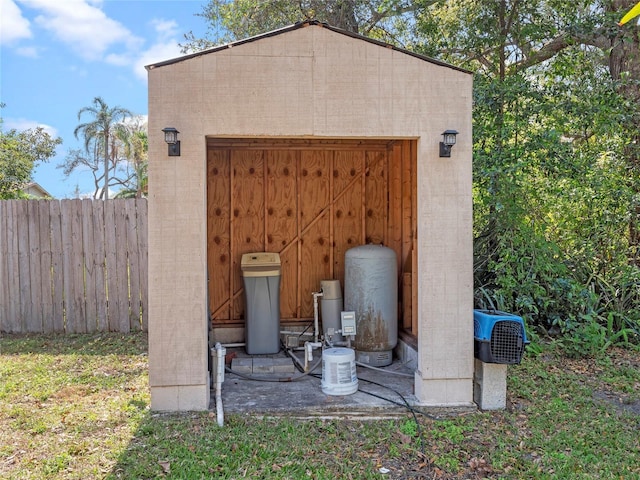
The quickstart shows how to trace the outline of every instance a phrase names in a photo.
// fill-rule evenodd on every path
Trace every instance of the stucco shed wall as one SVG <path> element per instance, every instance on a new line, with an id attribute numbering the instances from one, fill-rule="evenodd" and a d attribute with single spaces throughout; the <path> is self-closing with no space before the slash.
<path id="1" fill-rule="evenodd" d="M 473 392 L 471 134 L 472 75 L 318 26 L 312 25 L 150 69 L 149 74 L 149 354 L 152 408 L 158 410 L 207 409 L 209 400 L 207 367 L 206 276 L 206 136 L 254 137 L 417 138 L 419 368 L 415 380 L 416 395 L 423 403 L 433 405 L 471 404 Z M 170 126 L 180 130 L 182 156 L 168 157 L 161 129 Z M 451 128 L 460 132 L 450 159 L 437 156 L 442 131 Z"/>

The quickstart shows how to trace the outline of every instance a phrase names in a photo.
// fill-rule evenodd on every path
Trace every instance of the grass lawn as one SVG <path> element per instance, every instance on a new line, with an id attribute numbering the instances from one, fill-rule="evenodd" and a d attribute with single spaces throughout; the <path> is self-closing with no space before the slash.
<path id="1" fill-rule="evenodd" d="M 481 478 L 590 478 L 640 479 L 640 351 L 612 349 L 607 356 L 578 360 L 565 358 L 548 345 L 537 358 L 526 355 L 521 366 L 509 367 L 508 406 L 507 411 L 474 413 L 440 419 L 417 413 L 398 420 L 375 421 L 264 419 L 228 414 L 222 429 L 217 426 L 215 412 L 174 415 L 150 413 L 147 374 L 146 335 L 99 334 L 64 336 L 4 336 L 0 341 L 0 478 L 5 479 L 202 479 L 273 478 L 277 479 L 408 478 L 472 479 Z"/>

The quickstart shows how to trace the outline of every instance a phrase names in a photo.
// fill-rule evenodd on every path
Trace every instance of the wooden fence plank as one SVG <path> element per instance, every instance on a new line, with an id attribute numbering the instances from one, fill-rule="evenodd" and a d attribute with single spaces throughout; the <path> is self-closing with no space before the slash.
<path id="1" fill-rule="evenodd" d="M 105 254 L 105 248 L 104 237 L 105 233 L 104 216 L 104 201 L 95 200 L 91 202 L 94 232 L 93 239 L 93 259 L 95 272 L 95 276 L 96 308 L 95 306 L 96 315 L 97 331 L 109 331 L 108 324 L 107 301 Z"/>
<path id="2" fill-rule="evenodd" d="M 10 320 L 8 332 L 23 333 L 25 331 L 21 316 L 20 278 L 19 249 L 18 234 L 19 236 L 18 227 L 19 223 L 18 208 L 19 201 L 15 200 L 10 200 L 8 206 L 8 212 L 7 230 L 8 240 L 7 244 L 9 260 L 8 261 L 8 275 L 7 279 L 9 288 L 10 302 L 9 320 Z"/>
<path id="3" fill-rule="evenodd" d="M 30 312 L 30 316 L 27 320 L 27 324 L 28 332 L 37 333 L 42 332 L 43 328 L 42 293 L 40 262 L 41 253 L 40 248 L 39 221 L 39 214 L 37 201 L 24 202 L 27 208 L 28 222 L 28 231 L 29 241 L 28 245 L 29 263 L 30 295 L 29 300 L 31 304 Z"/>
<path id="4" fill-rule="evenodd" d="M 42 315 L 42 330 L 45 334 L 53 332 L 53 308 L 52 285 L 52 262 L 51 239 L 51 223 L 50 206 L 51 202 L 44 200 L 37 202 L 39 223 L 38 228 L 39 232 L 40 254 L 40 284 Z"/>
<path id="5" fill-rule="evenodd" d="M 118 246 L 116 250 L 116 299 L 120 304 L 120 315 L 118 323 L 119 327 L 118 331 L 122 333 L 127 333 L 130 331 L 129 296 L 129 284 L 127 258 L 126 245 L 127 247 L 127 213 L 123 207 L 124 199 L 111 200 L 115 207 L 115 215 L 116 245 Z"/>
<path id="6" fill-rule="evenodd" d="M 7 312 L 7 316 L 2 330 L 11 333 L 19 331 L 18 310 L 16 307 L 16 301 L 19 301 L 19 280 L 17 252 L 16 226 L 15 224 L 14 205 L 12 201 L 6 199 L 5 203 L 6 221 L 6 247 L 7 251 L 6 276 L 6 289 L 8 297 Z"/>
<path id="7" fill-rule="evenodd" d="M 80 205 L 82 215 L 81 219 L 82 229 L 82 242 L 84 255 L 83 264 L 85 280 L 86 332 L 95 332 L 98 328 L 98 318 L 97 305 L 103 299 L 102 292 L 98 292 L 96 287 L 97 279 L 101 273 L 96 265 L 95 250 L 96 225 L 93 216 L 93 200 L 89 199 L 83 199 Z"/>
<path id="8" fill-rule="evenodd" d="M 119 331 L 119 323 L 121 315 L 120 309 L 121 303 L 117 298 L 117 266 L 116 268 L 117 259 L 116 255 L 117 249 L 117 245 L 115 219 L 115 203 L 107 200 L 104 204 L 105 246 L 105 252 L 107 288 L 108 321 L 109 331 Z"/>
<path id="9" fill-rule="evenodd" d="M 27 202 L 14 201 L 15 208 L 17 239 L 18 263 L 19 285 L 19 297 L 20 301 L 19 310 L 19 319 L 24 332 L 30 332 L 30 322 L 32 306 L 31 299 L 31 288 L 29 261 L 29 234 L 28 211 Z"/>
<path id="10" fill-rule="evenodd" d="M 148 331 L 148 237 L 147 216 L 148 212 L 146 199 L 139 199 L 136 201 L 138 216 L 137 214 L 138 247 L 140 267 L 140 282 L 142 321 L 142 327 L 143 331 Z"/>
<path id="11" fill-rule="evenodd" d="M 52 277 L 52 290 L 53 316 L 52 320 L 53 328 L 53 332 L 59 333 L 65 331 L 65 312 L 64 310 L 65 304 L 63 254 L 61 205 L 60 201 L 51 201 L 50 206 L 51 249 Z"/>
<path id="12" fill-rule="evenodd" d="M 86 331 L 86 316 L 84 282 L 84 264 L 82 248 L 83 244 L 82 237 L 81 200 L 62 200 L 62 219 L 63 270 L 65 281 L 65 291 L 66 333 L 82 333 Z"/>
<path id="13" fill-rule="evenodd" d="M 9 257 L 6 253 L 8 249 L 7 244 L 8 240 L 7 231 L 7 209 L 8 203 L 5 201 L 0 201 L 0 332 L 6 331 L 9 318 L 9 303 L 10 299 L 8 281 L 8 263 Z"/>
<path id="14" fill-rule="evenodd" d="M 125 200 L 122 202 L 126 217 L 126 235 L 127 239 L 126 246 L 126 253 L 128 266 L 129 280 L 129 324 L 132 331 L 140 331 L 142 327 L 140 311 L 140 275 L 138 245 L 137 218 L 136 205 L 135 201 Z"/>

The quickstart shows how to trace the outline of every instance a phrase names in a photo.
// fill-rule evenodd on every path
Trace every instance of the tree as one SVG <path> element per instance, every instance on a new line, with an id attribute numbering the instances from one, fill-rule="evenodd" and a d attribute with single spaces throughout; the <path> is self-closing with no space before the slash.
<path id="1" fill-rule="evenodd" d="M 247 0 L 234 1 L 212 0 L 200 14 L 210 22 L 210 38 L 200 39 L 188 35 L 185 49 L 198 50 L 218 42 L 248 37 L 308 18 L 316 18 L 347 30 L 380 39 L 474 71 L 474 213 L 476 306 L 492 306 L 524 314 L 531 324 L 573 332 L 582 324 L 606 326 L 622 332 L 627 324 L 640 333 L 640 129 L 640 30 L 634 24 L 621 27 L 617 23 L 635 0 L 546 0 L 352 1 L 311 1 L 291 2 Z"/>
<path id="2" fill-rule="evenodd" d="M 128 160 L 126 163 L 126 182 L 122 182 L 122 188 L 115 197 L 120 198 L 141 198 L 146 196 L 148 184 L 147 167 L 148 137 L 146 124 L 139 121 L 127 125 L 127 129 L 120 132 L 119 139 L 124 147 L 125 156 Z"/>
<path id="3" fill-rule="evenodd" d="M 209 27 L 207 34 L 204 38 L 196 38 L 191 32 L 185 36 L 186 43 L 181 46 L 184 52 L 199 51 L 226 42 L 250 37 L 306 20 L 318 20 L 348 31 L 400 45 L 410 45 L 412 36 L 413 18 L 417 11 L 437 1 L 377 0 L 304 0 L 293 2 L 286 0 L 272 0 L 267 2 L 259 0 L 211 0 L 203 9 L 199 15 L 207 20 Z"/>
<path id="4" fill-rule="evenodd" d="M 67 176 L 81 165 L 87 166 L 92 170 L 96 186 L 95 197 L 107 200 L 109 195 L 109 188 L 112 184 L 110 177 L 110 172 L 115 171 L 121 159 L 118 155 L 119 151 L 116 147 L 118 135 L 122 135 L 126 128 L 124 121 L 134 115 L 128 110 L 118 106 L 110 108 L 101 97 L 95 97 L 92 106 L 82 108 L 78 113 L 78 121 L 84 114 L 88 114 L 92 117 L 91 121 L 79 124 L 74 131 L 75 138 L 82 136 L 84 143 L 84 152 L 80 150 L 74 150 L 70 152 L 62 166 Z M 99 177 L 97 164 L 102 162 L 103 174 Z M 102 188 L 98 188 L 100 180 Z"/>
<path id="5" fill-rule="evenodd" d="M 613 325 L 616 332 L 630 325 L 640 332 L 640 271 L 637 267 L 640 177 L 638 161 L 640 98 L 640 65 L 639 32 L 636 26 L 621 29 L 615 24 L 630 1 L 604 2 L 496 1 L 449 1 L 425 10 L 418 21 L 421 42 L 415 49 L 475 71 L 474 104 L 474 181 L 475 279 L 477 303 L 523 313 L 531 323 L 573 333 L 584 325 Z"/>
<path id="6" fill-rule="evenodd" d="M 6 132 L 2 130 L 2 120 L 0 117 L 0 199 L 19 198 L 21 190 L 31 179 L 34 168 L 38 163 L 48 161 L 55 153 L 56 147 L 63 142 L 59 137 L 53 138 L 41 127 L 20 131 L 13 129 Z"/>
<path id="7" fill-rule="evenodd" d="M 636 26 L 618 27 L 617 20 L 636 3 L 632 0 L 589 1 L 550 1 L 536 0 L 522 2 L 518 0 L 478 1 L 461 0 L 448 2 L 430 9 L 419 20 L 423 41 L 418 49 L 475 71 L 484 78 L 477 85 L 486 85 L 485 79 L 492 79 L 497 95 L 493 99 L 496 118 L 499 125 L 505 112 L 504 96 L 499 91 L 511 81 L 508 77 L 516 74 L 547 88 L 553 86 L 555 95 L 559 94 L 566 99 L 590 96 L 591 110 L 583 112 L 582 123 L 595 116 L 609 115 L 606 122 L 616 126 L 616 131 L 607 131 L 607 138 L 625 139 L 617 145 L 616 155 L 623 157 L 632 178 L 640 178 L 640 133 L 637 127 L 640 121 L 640 29 Z M 629 257 L 635 263 L 640 262 L 640 203 L 636 200 L 627 206 Z M 498 127 L 499 142 L 508 141 L 510 137 Z M 630 186 L 640 198 L 640 184 L 630 181 Z M 592 78 L 595 73 L 598 80 L 587 85 L 582 79 Z M 565 129 L 564 138 L 579 138 Z M 594 90 L 603 96 L 594 96 Z"/>

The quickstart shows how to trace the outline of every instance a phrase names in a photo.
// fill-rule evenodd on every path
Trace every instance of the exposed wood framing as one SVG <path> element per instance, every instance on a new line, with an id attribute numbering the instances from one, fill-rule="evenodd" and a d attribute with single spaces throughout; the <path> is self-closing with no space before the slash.
<path id="1" fill-rule="evenodd" d="M 210 317 L 214 326 L 243 325 L 244 319 L 242 279 L 240 265 L 242 253 L 265 251 L 279 252 L 282 264 L 280 305 L 282 321 L 286 323 L 307 322 L 313 315 L 312 292 L 318 290 L 320 279 L 337 279 L 344 283 L 344 254 L 348 249 L 364 243 L 382 243 L 396 251 L 398 259 L 398 285 L 403 293 L 398 297 L 405 303 L 415 303 L 415 256 L 413 247 L 415 238 L 415 142 L 410 140 L 219 139 L 208 139 L 207 192 L 209 293 Z M 411 304 L 404 306 L 402 326 L 410 332 L 414 328 Z"/>

